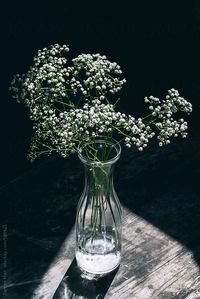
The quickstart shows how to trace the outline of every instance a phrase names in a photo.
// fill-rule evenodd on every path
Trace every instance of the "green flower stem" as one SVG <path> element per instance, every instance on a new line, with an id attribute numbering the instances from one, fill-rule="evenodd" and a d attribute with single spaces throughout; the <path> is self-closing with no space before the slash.
<path id="1" fill-rule="evenodd" d="M 57 102 L 72 108 L 74 108 L 74 105 L 71 103 L 69 104 L 65 102 L 59 100 L 55 100 L 55 102 Z M 57 106 L 56 109 L 58 109 Z"/>
<path id="2" fill-rule="evenodd" d="M 92 169 L 92 175 L 94 182 L 94 196 L 92 200 L 91 224 L 93 234 L 94 234 L 103 228 L 105 231 L 105 212 L 107 208 L 107 204 L 108 204 L 115 224 L 116 226 L 114 214 L 112 208 L 109 197 L 110 195 L 110 187 L 108 174 L 105 171 L 100 165 L 97 169 L 93 168 Z M 103 186 L 104 190 L 102 190 L 101 182 L 103 179 Z M 103 196 L 105 196 L 105 200 L 104 198 Z"/>

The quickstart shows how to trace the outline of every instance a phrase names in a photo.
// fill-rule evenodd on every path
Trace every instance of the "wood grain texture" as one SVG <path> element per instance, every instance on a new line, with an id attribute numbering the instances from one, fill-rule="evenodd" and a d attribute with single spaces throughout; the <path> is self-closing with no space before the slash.
<path id="1" fill-rule="evenodd" d="M 143 219 L 124 208 L 123 243 L 123 256 L 121 265 L 117 274 L 105 298 L 108 299 L 127 299 L 131 298 L 138 299 L 151 299 L 191 298 L 200 298 L 200 277 L 199 268 L 193 258 L 193 254 L 189 250 Z"/>

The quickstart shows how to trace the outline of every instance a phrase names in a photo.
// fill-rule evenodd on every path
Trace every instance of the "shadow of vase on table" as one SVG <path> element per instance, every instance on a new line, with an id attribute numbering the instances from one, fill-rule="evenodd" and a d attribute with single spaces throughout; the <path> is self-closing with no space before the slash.
<path id="1" fill-rule="evenodd" d="M 61 282 L 52 299 L 71 299 L 75 298 L 96 299 L 103 299 L 105 296 L 118 270 L 118 268 L 106 275 L 97 279 L 91 280 L 85 278 L 83 274 L 77 265 L 75 258 L 72 263 Z"/>

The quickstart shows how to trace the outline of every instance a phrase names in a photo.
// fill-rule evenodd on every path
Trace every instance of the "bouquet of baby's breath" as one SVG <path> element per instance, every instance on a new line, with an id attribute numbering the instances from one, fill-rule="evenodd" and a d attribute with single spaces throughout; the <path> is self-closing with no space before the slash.
<path id="1" fill-rule="evenodd" d="M 140 118 L 136 118 L 131 115 L 127 115 L 116 110 L 116 106 L 119 98 L 114 97 L 121 89 L 126 80 L 121 78 L 122 72 L 120 67 L 117 63 L 108 61 L 106 57 L 99 54 L 81 54 L 68 63 L 66 55 L 69 50 L 68 46 L 55 44 L 39 51 L 33 62 L 33 66 L 23 75 L 16 75 L 12 81 L 10 89 L 14 97 L 17 101 L 25 104 L 30 109 L 30 117 L 33 122 L 34 135 L 32 139 L 31 148 L 28 156 L 30 160 L 34 160 L 38 156 L 42 154 L 49 154 L 56 152 L 65 157 L 72 153 L 76 152 L 78 144 L 84 145 L 100 136 L 111 138 L 114 134 L 119 136 L 118 141 L 124 142 L 127 147 L 135 146 L 141 151 L 146 147 L 150 139 L 156 135 L 160 146 L 170 143 L 170 138 L 179 136 L 186 137 L 187 133 L 187 123 L 183 118 L 175 119 L 174 116 L 179 112 L 186 112 L 188 115 L 192 110 L 192 104 L 180 96 L 178 91 L 174 89 L 169 90 L 164 101 L 152 96 L 144 98 L 150 111 L 147 116 Z"/>

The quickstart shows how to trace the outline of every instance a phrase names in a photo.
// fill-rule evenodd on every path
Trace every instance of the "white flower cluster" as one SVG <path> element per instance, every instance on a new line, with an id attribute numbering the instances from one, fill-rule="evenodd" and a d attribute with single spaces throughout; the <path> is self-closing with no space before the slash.
<path id="1" fill-rule="evenodd" d="M 28 106 L 34 105 L 42 99 L 43 104 L 46 100 L 52 102 L 58 98 L 65 96 L 66 86 L 68 86 L 68 81 L 67 79 L 69 75 L 66 66 L 67 60 L 64 56 L 69 50 L 68 46 L 64 45 L 60 46 L 56 44 L 42 50 L 39 50 L 37 55 L 34 59 L 34 65 L 29 69 L 27 73 L 21 76 L 17 74 L 12 81 L 10 90 L 14 92 L 13 97 L 19 102 L 24 102 Z"/>
<path id="2" fill-rule="evenodd" d="M 145 126 L 141 119 L 136 119 L 114 110 L 114 105 L 101 103 L 101 100 L 92 100 L 91 104 L 85 103 L 83 107 L 66 110 L 57 114 L 56 110 L 49 110 L 48 106 L 43 105 L 41 110 L 38 111 L 35 107 L 32 111 L 31 119 L 35 121 L 34 129 L 36 134 L 32 142 L 31 158 L 34 159 L 38 154 L 37 150 L 42 143 L 43 147 L 43 151 L 48 152 L 53 150 L 59 153 L 64 157 L 68 156 L 72 152 L 76 152 L 77 143 L 81 142 L 84 143 L 99 136 L 112 134 L 113 132 L 117 132 L 124 139 L 127 146 L 129 147 L 134 144 L 141 150 L 146 146 L 149 138 L 153 137 L 154 134 L 151 130 L 149 126 Z M 53 146 L 49 148 L 49 142 Z"/>
<path id="3" fill-rule="evenodd" d="M 85 95 L 89 96 L 92 92 L 92 97 L 96 96 L 103 101 L 105 99 L 105 95 L 109 92 L 113 94 L 121 90 L 122 86 L 126 81 L 125 79 L 121 79 L 118 77 L 114 77 L 122 74 L 120 66 L 107 60 L 106 56 L 102 56 L 99 54 L 82 54 L 72 60 L 74 66 L 68 69 L 72 75 L 71 86 L 74 92 L 81 91 Z"/>
<path id="4" fill-rule="evenodd" d="M 82 97 L 85 101 L 96 98 L 103 101 L 110 94 L 114 94 L 121 90 L 122 86 L 126 81 L 125 79 L 120 79 L 121 71 L 120 66 L 107 60 L 106 57 L 99 54 L 89 55 L 91 54 L 84 54 L 80 55 L 76 58 L 72 59 L 72 65 L 68 67 L 65 55 L 69 50 L 69 47 L 65 45 L 61 46 L 56 44 L 42 50 L 39 50 L 37 56 L 33 58 L 34 64 L 26 74 L 21 76 L 17 74 L 14 78 L 11 84 L 11 90 L 14 94 L 13 97 L 19 102 L 24 102 L 28 106 L 35 105 L 36 101 L 40 103 L 52 102 L 53 103 L 61 100 L 67 104 L 68 101 L 79 101 Z"/>
<path id="5" fill-rule="evenodd" d="M 34 64 L 24 76 L 16 75 L 13 80 L 10 89 L 13 93 L 13 97 L 19 102 L 23 102 L 30 110 L 30 117 L 33 122 L 34 135 L 32 142 L 29 158 L 33 160 L 39 155 L 44 153 L 49 154 L 55 151 L 65 157 L 77 150 L 77 145 L 80 143 L 84 144 L 99 136 L 106 136 L 110 137 L 114 134 L 119 135 L 119 142 L 124 141 L 127 147 L 135 146 L 141 151 L 146 147 L 150 139 L 157 133 L 157 137 L 159 141 L 159 145 L 168 144 L 170 141 L 170 137 L 179 135 L 186 137 L 187 123 L 182 119 L 174 120 L 173 115 L 179 111 L 189 113 L 192 111 L 192 105 L 179 95 L 178 91 L 174 89 L 169 90 L 165 100 L 161 100 L 152 96 L 145 98 L 145 102 L 149 104 L 150 113 L 147 117 L 137 119 L 130 115 L 125 114 L 115 110 L 116 108 L 111 95 L 119 92 L 126 80 L 120 78 L 122 73 L 120 66 L 107 60 L 106 56 L 102 56 L 99 54 L 82 54 L 72 60 L 72 64 L 67 67 L 67 60 L 64 55 L 69 51 L 68 46 L 57 44 L 38 51 L 38 55 L 34 59 Z"/>
<path id="6" fill-rule="evenodd" d="M 182 97 L 180 97 L 179 92 L 173 88 L 169 90 L 165 100 L 161 101 L 157 98 L 152 96 L 148 97 L 145 97 L 145 102 L 149 104 L 149 108 L 151 111 L 152 118 L 154 125 L 158 128 L 159 132 L 157 136 L 158 140 L 160 141 L 159 144 L 161 146 L 165 144 L 170 144 L 170 137 L 176 137 L 180 134 L 184 139 L 187 135 L 187 122 L 182 118 L 175 120 L 172 116 L 179 111 L 181 112 L 185 112 L 189 114 L 192 112 L 192 107 L 191 103 L 187 101 Z"/>

